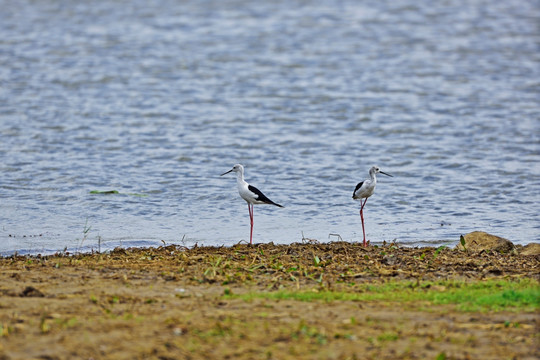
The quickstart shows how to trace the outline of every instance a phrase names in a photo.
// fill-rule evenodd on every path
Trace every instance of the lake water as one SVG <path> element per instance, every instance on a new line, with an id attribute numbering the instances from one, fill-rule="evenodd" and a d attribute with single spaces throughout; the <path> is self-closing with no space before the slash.
<path id="1" fill-rule="evenodd" d="M 249 218 L 246 203 L 238 197 L 234 175 L 218 176 L 240 162 L 246 167 L 246 180 L 286 207 L 255 206 L 254 242 L 293 243 L 305 238 L 327 240 L 363 241 L 358 202 L 351 199 L 355 184 L 367 177 L 370 166 L 377 165 L 395 177 L 379 176 L 376 192 L 367 203 L 365 211 L 367 237 L 374 243 L 393 241 L 407 245 L 456 245 L 460 235 L 479 229 L 507 238 L 519 245 L 540 240 L 540 5 L 538 1 L 447 0 L 359 1 L 167 1 L 0 1 L 0 254 L 103 250 L 119 247 L 171 244 L 232 245 L 249 239 Z M 121 194 L 95 195 L 93 191 L 117 190 Z"/>

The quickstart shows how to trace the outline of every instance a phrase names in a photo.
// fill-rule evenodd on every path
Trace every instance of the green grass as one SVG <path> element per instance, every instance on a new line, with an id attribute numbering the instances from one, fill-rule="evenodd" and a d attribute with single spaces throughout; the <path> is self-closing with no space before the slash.
<path id="1" fill-rule="evenodd" d="M 504 310 L 533 312 L 540 310 L 540 287 L 539 282 L 531 279 L 515 280 L 491 280 L 470 282 L 454 281 L 424 282 L 420 283 L 408 281 L 393 281 L 385 283 L 365 285 L 359 285 L 349 291 L 289 291 L 285 290 L 272 292 L 255 292 L 239 295 L 233 294 L 223 295 L 228 298 L 239 298 L 248 301 L 257 298 L 261 298 L 273 300 L 322 301 L 328 302 L 339 301 L 376 301 L 411 303 L 418 303 L 425 307 L 426 302 L 433 305 L 441 305 L 446 304 L 455 305 L 459 311 L 500 311 Z"/>
<path id="2" fill-rule="evenodd" d="M 102 191 L 96 190 L 92 190 L 88 193 L 95 195 L 127 195 L 141 197 L 145 197 L 149 196 L 147 194 L 133 193 L 120 193 L 119 191 L 115 190 L 110 190 Z"/>

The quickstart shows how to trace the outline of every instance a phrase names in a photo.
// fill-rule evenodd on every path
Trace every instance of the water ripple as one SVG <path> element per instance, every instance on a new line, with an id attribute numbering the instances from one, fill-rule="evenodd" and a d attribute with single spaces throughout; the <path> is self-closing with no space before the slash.
<path id="1" fill-rule="evenodd" d="M 475 230 L 489 231 L 521 244 L 540 240 L 537 205 L 540 201 L 540 108 L 538 104 L 540 71 L 537 42 L 540 10 L 536 4 L 524 0 L 494 3 L 485 0 L 438 2 L 419 1 L 380 2 L 334 1 L 310 4 L 282 1 L 255 3 L 239 0 L 212 2 L 160 0 L 152 3 L 133 1 L 63 4 L 56 2 L 1 2 L 3 13 L 0 28 L 0 209 L 0 253 L 55 251 L 65 249 L 105 249 L 117 246 L 161 245 L 165 243 L 233 244 L 248 237 L 249 225 L 245 203 L 237 197 L 234 177 L 218 176 L 239 161 L 246 166 L 246 178 L 286 208 L 256 207 L 255 241 L 294 242 L 306 237 L 327 241 L 329 233 L 338 233 L 346 241 L 362 241 L 357 202 L 350 198 L 355 184 L 366 177 L 368 168 L 376 163 L 395 178 L 382 178 L 366 209 L 367 234 L 373 242 L 394 240 L 413 245 L 455 244 L 460 234 Z M 118 190 L 119 195 L 94 195 L 91 190 Z"/>

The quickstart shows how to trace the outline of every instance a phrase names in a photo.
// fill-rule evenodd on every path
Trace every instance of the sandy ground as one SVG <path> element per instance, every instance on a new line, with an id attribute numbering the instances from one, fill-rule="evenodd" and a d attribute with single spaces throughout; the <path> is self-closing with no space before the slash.
<path id="1" fill-rule="evenodd" d="M 377 301 L 310 301 L 258 299 L 246 300 L 225 295 L 284 290 L 336 290 L 352 292 L 361 284 L 386 282 L 390 280 L 417 281 L 448 279 L 475 281 L 492 278 L 521 278 L 540 279 L 540 257 L 490 253 L 473 254 L 451 249 L 384 247 L 364 249 L 357 244 L 339 243 L 276 245 L 186 248 L 171 246 L 154 249 L 119 249 L 107 254 L 59 255 L 47 257 L 13 257 L 0 259 L 0 359 L 440 359 L 538 359 L 540 348 L 539 315 L 533 312 L 512 312 L 506 311 L 472 312 L 459 311 L 455 305 L 439 305 Z"/>

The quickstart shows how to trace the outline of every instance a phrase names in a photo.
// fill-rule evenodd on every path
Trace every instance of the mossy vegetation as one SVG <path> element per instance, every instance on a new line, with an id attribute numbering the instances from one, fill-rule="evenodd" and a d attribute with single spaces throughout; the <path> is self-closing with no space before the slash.
<path id="1" fill-rule="evenodd" d="M 93 195 L 127 195 L 140 197 L 144 197 L 148 196 L 147 194 L 135 193 L 122 193 L 117 190 L 106 190 L 102 191 L 98 190 L 91 190 L 89 193 Z"/>
<path id="2" fill-rule="evenodd" d="M 249 301 L 255 298 L 278 300 L 317 301 L 333 302 L 338 301 L 346 301 L 375 302 L 380 301 L 418 304 L 418 309 L 424 308 L 428 305 L 437 305 L 446 304 L 455 305 L 458 311 L 500 311 L 504 310 L 532 312 L 540 310 L 540 287 L 538 281 L 530 279 L 521 279 L 519 280 L 491 280 L 470 282 L 449 280 L 435 282 L 431 281 L 422 282 L 400 281 L 393 281 L 375 284 L 361 284 L 347 292 L 341 291 L 320 290 L 300 291 L 268 291 L 250 292 L 242 295 L 226 294 L 224 298 L 238 298 Z"/>

